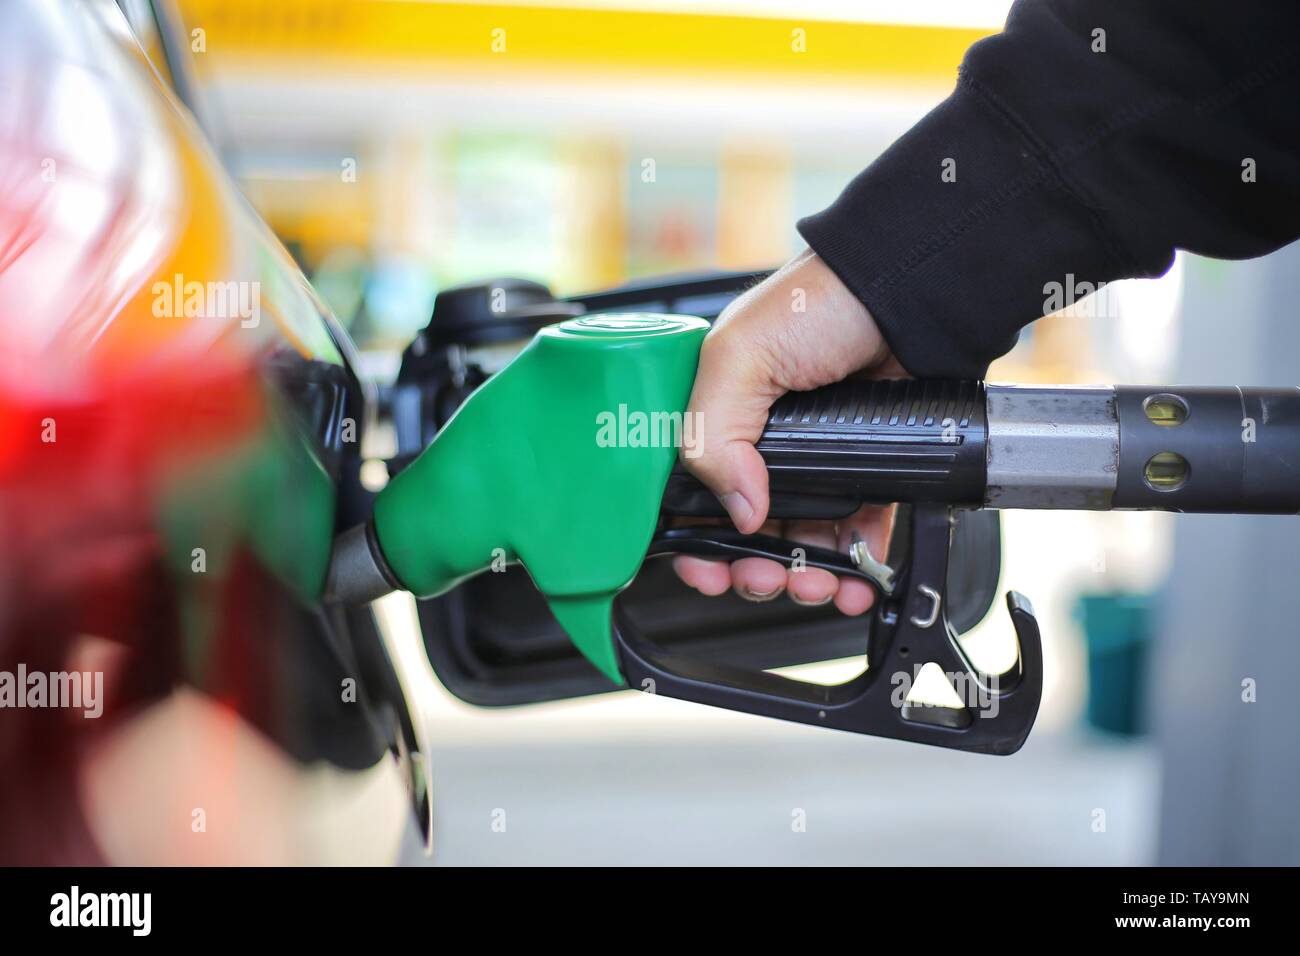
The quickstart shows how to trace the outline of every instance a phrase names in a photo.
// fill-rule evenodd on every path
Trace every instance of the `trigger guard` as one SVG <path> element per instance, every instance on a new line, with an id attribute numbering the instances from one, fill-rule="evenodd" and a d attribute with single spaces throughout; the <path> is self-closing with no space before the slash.
<path id="1" fill-rule="evenodd" d="M 1006 598 L 1017 644 L 1016 665 L 1001 675 L 982 673 L 967 656 L 943 609 L 953 515 L 945 506 L 914 506 L 910 519 L 914 545 L 893 589 L 887 589 L 843 554 L 814 546 L 805 547 L 805 564 L 865 580 L 887 599 L 878 602 L 869 631 L 865 671 L 841 684 L 812 684 L 770 671 L 752 671 L 707 658 L 694 658 L 646 639 L 617 599 L 613 604 L 612 633 L 621 671 L 628 685 L 653 693 L 742 712 L 891 739 L 979 753 L 1007 755 L 1020 750 L 1035 722 L 1042 692 L 1042 657 L 1040 631 L 1028 601 L 1013 591 Z M 682 553 L 727 560 L 753 556 L 793 565 L 795 543 L 765 535 L 744 535 L 723 526 L 668 529 L 654 538 L 647 555 Z M 899 678 L 932 661 L 968 696 L 959 707 L 933 706 L 899 697 Z"/>

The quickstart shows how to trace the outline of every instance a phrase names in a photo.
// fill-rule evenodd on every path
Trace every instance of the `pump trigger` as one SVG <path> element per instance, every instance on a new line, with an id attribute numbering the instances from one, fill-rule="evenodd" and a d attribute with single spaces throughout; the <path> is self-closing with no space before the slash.
<path id="1" fill-rule="evenodd" d="M 860 563 L 856 558 L 830 549 L 759 534 L 746 535 L 725 526 L 692 526 L 661 531 L 651 542 L 646 555 L 687 554 L 699 557 L 724 559 L 730 561 L 748 557 L 758 557 L 776 561 L 788 568 L 811 567 L 826 570 L 834 574 L 864 580 L 882 598 L 892 597 L 895 591 L 895 571 L 888 566 L 869 557 Z"/>

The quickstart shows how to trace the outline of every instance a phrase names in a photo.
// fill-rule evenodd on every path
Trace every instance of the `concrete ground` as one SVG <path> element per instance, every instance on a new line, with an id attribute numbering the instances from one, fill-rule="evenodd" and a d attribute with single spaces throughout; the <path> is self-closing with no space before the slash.
<path id="1" fill-rule="evenodd" d="M 382 631 L 417 715 L 432 778 L 435 835 L 433 857 L 425 857 L 412 824 L 400 860 L 414 865 L 585 864 L 732 864 L 1137 865 L 1155 862 L 1160 774 L 1152 746 L 1087 735 L 1078 730 L 1079 667 L 1056 665 L 1048 675 L 1038 724 L 1023 750 L 1010 758 L 967 754 L 785 723 L 633 692 L 520 708 L 485 709 L 468 706 L 449 695 L 428 668 L 409 599 L 393 594 L 378 605 Z M 1069 662 L 1068 641 L 1045 646 L 1062 665 Z M 830 682 L 840 664 L 829 664 L 819 676 Z"/>
<path id="2" fill-rule="evenodd" d="M 1007 758 L 966 755 L 830 732 L 765 723 L 762 733 L 648 736 L 637 733 L 609 739 L 499 742 L 441 746 L 434 751 L 435 865 L 546 864 L 935 865 L 1146 864 L 1154 860 L 1158 775 L 1154 754 L 1144 746 L 1120 745 L 1068 734 L 1033 737 L 1020 754 Z M 411 840 L 403 862 L 429 863 Z"/>

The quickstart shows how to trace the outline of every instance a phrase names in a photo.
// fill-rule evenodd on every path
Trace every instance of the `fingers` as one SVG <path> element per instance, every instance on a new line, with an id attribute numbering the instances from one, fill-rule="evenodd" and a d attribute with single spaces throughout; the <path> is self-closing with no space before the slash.
<path id="1" fill-rule="evenodd" d="M 714 597 L 723 594 L 732 586 L 732 575 L 729 563 L 682 555 L 673 556 L 672 563 L 674 571 L 683 582 L 706 596 Z"/>
<path id="2" fill-rule="evenodd" d="M 743 558 L 730 563 L 682 555 L 673 558 L 673 569 L 687 585 L 708 596 L 717 596 L 734 587 L 738 595 L 748 600 L 762 602 L 776 598 L 786 589 L 786 567 L 775 561 L 759 558 Z M 780 537 L 784 532 L 779 522 L 767 522 L 756 530 L 761 533 Z"/>
<path id="3" fill-rule="evenodd" d="M 841 613 L 847 616 L 858 616 L 864 614 L 875 605 L 875 593 L 867 583 L 856 579 L 845 578 L 840 580 L 839 586 L 834 597 L 835 606 Z"/>
<path id="4" fill-rule="evenodd" d="M 785 568 L 777 562 L 758 558 L 745 558 L 732 563 L 679 555 L 673 558 L 674 571 L 683 582 L 706 596 L 717 596 L 734 587 L 738 595 L 752 601 L 763 602 L 776 598 L 785 590 L 787 578 Z"/>
<path id="5" fill-rule="evenodd" d="M 753 357 L 735 353 L 723 338 L 707 339 L 699 354 L 699 369 L 686 414 L 694 416 L 701 441 L 696 457 L 682 457 L 682 464 L 717 496 L 738 530 L 751 536 L 767 518 L 767 468 L 754 445 L 767 422 L 767 411 L 777 396 L 755 364 Z"/>
<path id="6" fill-rule="evenodd" d="M 746 558 L 730 563 L 678 555 L 673 561 L 674 570 L 685 583 L 708 596 L 717 596 L 732 588 L 743 598 L 759 602 L 773 600 L 784 591 L 797 603 L 816 606 L 832 600 L 840 612 L 848 616 L 862 615 L 874 606 L 876 595 L 870 585 L 860 579 L 837 576 L 818 568 L 787 569 L 778 562 L 757 558 Z M 866 543 L 871 554 L 881 560 L 886 555 L 896 508 L 868 506 L 838 524 L 812 521 L 790 522 L 782 526 L 770 522 L 760 530 L 803 544 L 847 551 L 856 534 Z"/>
<path id="7" fill-rule="evenodd" d="M 766 519 L 769 498 L 767 470 L 754 444 L 762 434 L 771 404 L 785 391 L 775 383 L 763 349 L 748 337 L 729 332 L 726 322 L 721 322 L 705 341 L 701 349 L 698 370 L 686 414 L 693 416 L 701 440 L 695 456 L 682 456 L 683 465 L 716 495 L 741 533 L 754 533 Z"/>
<path id="8" fill-rule="evenodd" d="M 835 595 L 839 587 L 839 579 L 829 572 L 818 568 L 804 567 L 797 569 L 790 569 L 787 573 L 787 586 L 790 598 L 798 603 L 808 605 L 819 605 L 830 601 Z M 836 548 L 836 537 L 834 524 L 829 522 L 801 521 L 788 522 L 786 533 L 790 540 L 803 544 L 830 549 Z"/>
<path id="9" fill-rule="evenodd" d="M 701 456 L 685 466 L 715 493 L 737 529 L 746 534 L 755 533 L 765 521 L 769 505 L 768 476 L 765 463 L 750 439 L 738 439 L 725 442 L 710 453 L 707 438 Z M 735 426 L 727 422 L 722 422 L 723 429 Z M 702 415 L 716 415 L 716 412 L 701 411 Z M 764 409 L 763 422 L 767 418 Z"/>
<path id="10" fill-rule="evenodd" d="M 787 581 L 786 567 L 775 561 L 759 558 L 743 558 L 732 563 L 731 570 L 733 587 L 740 596 L 752 601 L 762 602 L 774 599 L 786 589 Z"/>

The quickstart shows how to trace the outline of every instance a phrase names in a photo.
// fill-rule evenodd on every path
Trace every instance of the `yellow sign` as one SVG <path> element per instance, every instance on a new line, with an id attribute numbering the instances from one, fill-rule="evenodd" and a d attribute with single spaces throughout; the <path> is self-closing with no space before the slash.
<path id="1" fill-rule="evenodd" d="M 850 76 L 867 79 L 952 81 L 965 49 L 990 30 L 611 9 L 587 9 L 479 3 L 445 3 L 387 0 L 179 0 L 188 29 L 202 30 L 206 57 L 249 56 L 289 59 L 298 57 L 459 66 L 473 65 L 502 70 L 524 67 L 598 67 L 637 71 L 669 71 L 679 76 L 754 73 L 789 77 Z"/>

